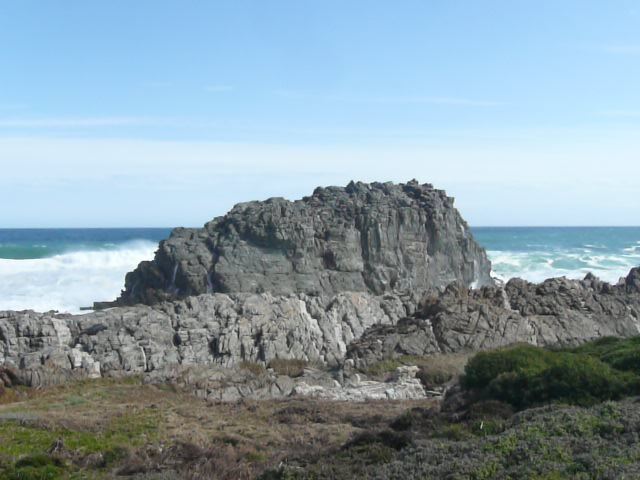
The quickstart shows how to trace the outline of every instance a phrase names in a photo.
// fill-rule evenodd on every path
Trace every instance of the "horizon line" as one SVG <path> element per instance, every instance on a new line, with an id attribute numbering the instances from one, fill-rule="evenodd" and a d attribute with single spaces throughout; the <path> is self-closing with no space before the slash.
<path id="1" fill-rule="evenodd" d="M 149 229 L 147 230 L 157 229 L 194 228 L 203 228 L 204 224 L 197 226 L 188 226 L 184 225 L 172 226 L 116 226 L 112 227 L 108 226 L 67 226 L 55 227 L 51 226 L 31 227 L 0 227 L 0 231 L 7 230 L 106 230 Z M 559 224 L 551 225 L 546 224 L 534 225 L 508 225 L 504 224 L 484 225 L 470 225 L 467 223 L 472 228 L 549 228 L 640 228 L 640 224 L 636 225 L 622 225 L 618 224 L 614 225 L 563 225 Z"/>

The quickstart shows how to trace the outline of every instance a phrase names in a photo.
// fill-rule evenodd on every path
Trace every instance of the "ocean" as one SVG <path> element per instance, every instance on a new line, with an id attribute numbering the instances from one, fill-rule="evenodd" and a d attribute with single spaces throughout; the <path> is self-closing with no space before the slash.
<path id="1" fill-rule="evenodd" d="M 31 309 L 38 311 L 56 310 L 75 313 L 97 301 L 112 300 L 118 296 L 124 284 L 124 276 L 141 261 L 152 259 L 158 242 L 169 235 L 170 228 L 145 229 L 130 228 L 126 229 L 0 229 L 0 310 L 14 310 Z M 493 275 L 503 280 L 516 276 L 535 282 L 554 276 L 580 278 L 590 271 L 604 280 L 616 282 L 633 267 L 640 266 L 640 227 L 477 227 L 472 229 L 477 240 L 487 251 L 493 265 Z"/>

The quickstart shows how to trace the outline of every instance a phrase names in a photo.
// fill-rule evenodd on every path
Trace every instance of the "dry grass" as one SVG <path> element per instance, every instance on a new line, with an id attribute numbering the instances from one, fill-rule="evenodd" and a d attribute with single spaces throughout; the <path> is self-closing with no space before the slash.
<path id="1" fill-rule="evenodd" d="M 53 441 L 62 440 L 70 471 L 94 463 L 95 476 L 108 476 L 122 469 L 126 471 L 171 470 L 178 477 L 188 478 L 187 470 L 209 478 L 252 478 L 268 468 L 272 468 L 285 459 L 340 446 L 363 430 L 383 426 L 406 410 L 428 402 L 370 402 L 365 404 L 298 399 L 228 403 L 212 403 L 164 386 L 143 385 L 139 379 L 131 378 L 124 380 L 104 379 L 80 382 L 36 391 L 14 392 L 12 402 L 0 405 L 0 457 L 5 459 L 5 465 L 29 455 L 46 454 Z"/>
<path id="2" fill-rule="evenodd" d="M 279 375 L 286 375 L 294 378 L 302 376 L 306 367 L 307 367 L 308 363 L 307 361 L 299 359 L 274 359 L 269 362 L 269 368 L 271 368 Z"/>
<path id="3" fill-rule="evenodd" d="M 370 365 L 363 372 L 374 378 L 384 380 L 399 367 L 405 365 L 414 365 L 419 367 L 418 377 L 427 388 L 431 388 L 445 383 L 462 374 L 470 355 L 466 353 L 453 353 L 449 354 L 436 354 L 425 356 L 413 356 L 405 355 L 387 359 Z"/>
<path id="4" fill-rule="evenodd" d="M 264 375 L 266 371 L 265 367 L 261 364 L 256 362 L 242 361 L 239 366 L 241 370 L 245 370 L 258 377 Z"/>

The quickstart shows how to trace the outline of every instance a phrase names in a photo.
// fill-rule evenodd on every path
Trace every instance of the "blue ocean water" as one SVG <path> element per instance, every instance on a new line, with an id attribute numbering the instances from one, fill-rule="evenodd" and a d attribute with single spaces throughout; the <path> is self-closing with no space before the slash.
<path id="1" fill-rule="evenodd" d="M 123 286 L 125 274 L 141 261 L 153 258 L 158 241 L 168 236 L 171 229 L 0 229 L 0 309 L 33 309 L 39 311 L 54 309 L 61 311 L 78 312 L 80 307 L 92 305 L 93 301 L 112 300 L 119 294 Z M 640 266 L 640 227 L 587 227 L 575 228 L 553 227 L 477 227 L 472 229 L 477 240 L 487 251 L 493 265 L 493 275 L 504 280 L 516 276 L 536 282 L 554 276 L 583 277 L 589 270 L 604 280 L 615 282 L 635 266 Z"/>
<path id="2" fill-rule="evenodd" d="M 171 229 L 0 229 L 0 309 L 47 311 L 53 309 L 65 312 L 78 313 L 81 307 L 91 306 L 94 301 L 111 300 L 117 297 L 124 285 L 124 276 L 141 261 L 153 258 L 158 242 L 169 235 Z"/>
<path id="3" fill-rule="evenodd" d="M 476 239 L 486 250 L 491 261 L 494 276 L 504 280 L 514 277 L 518 277 L 537 282 L 551 277 L 566 276 L 570 278 L 581 278 L 589 272 L 609 282 L 617 282 L 621 276 L 625 276 L 631 268 L 640 266 L 640 227 L 481 227 L 472 229 Z"/>
<path id="4" fill-rule="evenodd" d="M 119 249 L 128 242 L 145 241 L 153 242 L 155 244 L 170 234 L 171 228 L 92 228 L 90 229 L 0 229 L 0 259 L 37 259 L 77 251 L 105 251 Z"/>

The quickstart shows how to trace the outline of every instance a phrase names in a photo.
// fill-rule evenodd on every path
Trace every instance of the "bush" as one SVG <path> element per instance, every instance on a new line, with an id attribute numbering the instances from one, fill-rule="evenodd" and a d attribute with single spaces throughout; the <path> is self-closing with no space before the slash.
<path id="1" fill-rule="evenodd" d="M 550 364 L 553 353 L 543 349 L 529 345 L 522 345 L 485 352 L 480 352 L 470 359 L 465 368 L 461 384 L 468 389 L 481 389 L 486 387 L 495 379 L 502 374 L 514 372 L 522 372 L 527 377 L 533 376 L 545 370 Z"/>
<path id="2" fill-rule="evenodd" d="M 2 477 L 11 480 L 46 480 L 60 478 L 63 473 L 63 464 L 59 459 L 42 454 L 36 454 L 23 457 L 17 461 L 13 466 L 4 471 Z"/>
<path id="3" fill-rule="evenodd" d="M 575 354 L 561 354 L 555 364 L 544 372 L 534 384 L 532 391 L 536 401 L 543 401 L 558 400 L 569 403 L 584 405 L 588 405 L 605 400 L 614 400 L 628 394 L 636 393 L 638 381 L 635 375 L 617 370 L 596 358 Z"/>
<path id="4" fill-rule="evenodd" d="M 626 371 L 630 371 L 640 375 L 640 337 L 635 337 L 627 339 L 623 339 L 612 337 L 604 337 L 568 351 L 574 353 L 586 354 L 599 359 L 616 369 Z"/>
<path id="5" fill-rule="evenodd" d="M 596 357 L 588 354 L 564 351 L 551 351 L 531 346 L 517 346 L 478 354 L 470 360 L 466 368 L 462 384 L 465 389 L 479 391 L 482 397 L 506 402 L 519 409 L 554 401 L 580 405 L 589 405 L 599 401 L 615 399 L 638 392 L 639 379 L 634 373 L 620 371 Z"/>

